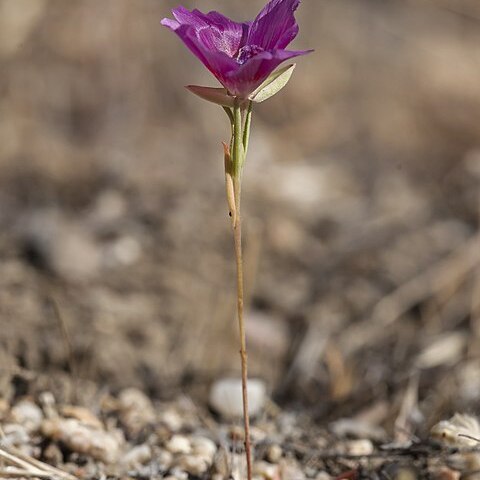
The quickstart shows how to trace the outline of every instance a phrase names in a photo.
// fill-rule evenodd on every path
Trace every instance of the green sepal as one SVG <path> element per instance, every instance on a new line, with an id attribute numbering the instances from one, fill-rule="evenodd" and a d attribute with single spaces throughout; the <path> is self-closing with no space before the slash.
<path id="1" fill-rule="evenodd" d="M 280 69 L 272 73 L 249 97 L 250 100 L 259 103 L 268 99 L 277 93 L 286 86 L 291 77 L 296 64 L 291 64 Z"/>
<path id="2" fill-rule="evenodd" d="M 189 85 L 185 87 L 191 92 L 203 99 L 221 106 L 230 108 L 234 108 L 234 97 L 230 96 L 225 88 L 206 87 L 202 86 L 193 85 Z"/>

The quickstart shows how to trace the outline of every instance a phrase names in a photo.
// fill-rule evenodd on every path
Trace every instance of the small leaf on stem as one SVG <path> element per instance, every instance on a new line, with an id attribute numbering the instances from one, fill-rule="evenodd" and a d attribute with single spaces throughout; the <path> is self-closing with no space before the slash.
<path id="1" fill-rule="evenodd" d="M 234 97 L 230 96 L 225 88 L 206 87 L 202 86 L 193 85 L 189 85 L 184 88 L 186 88 L 193 93 L 203 99 L 216 104 L 226 107 L 233 108 L 234 104 Z"/>
<path id="2" fill-rule="evenodd" d="M 276 71 L 271 74 L 249 97 L 249 99 L 255 102 L 259 103 L 264 101 L 268 99 L 277 93 L 286 86 L 291 77 L 292 73 L 295 68 L 296 64 L 292 64 Z"/>

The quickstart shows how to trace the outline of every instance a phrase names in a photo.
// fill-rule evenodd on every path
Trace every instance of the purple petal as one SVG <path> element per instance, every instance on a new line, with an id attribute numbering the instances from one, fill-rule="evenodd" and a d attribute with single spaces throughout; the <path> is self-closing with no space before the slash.
<path id="1" fill-rule="evenodd" d="M 235 57 L 239 49 L 245 42 L 249 32 L 250 24 L 246 22 L 240 23 L 234 21 L 215 11 L 204 14 L 195 9 L 195 13 L 202 15 L 209 28 L 199 31 L 199 37 L 212 48 L 224 52 L 231 57 Z"/>
<path id="2" fill-rule="evenodd" d="M 226 76 L 224 85 L 232 95 L 238 96 L 242 98 L 247 98 L 256 88 L 260 86 L 273 71 L 283 62 L 291 58 L 306 54 L 311 52 L 311 50 L 305 51 L 290 51 L 279 49 L 262 52 L 250 58 L 242 65 L 238 68 L 229 72 Z"/>
<path id="3" fill-rule="evenodd" d="M 197 35 L 197 33 L 194 27 L 189 25 L 181 25 L 173 29 L 169 21 L 165 26 L 172 29 L 181 39 L 197 58 L 199 58 L 202 62 L 221 83 L 225 85 L 225 78 L 228 73 L 238 68 L 238 63 L 224 52 L 210 49 L 205 44 Z"/>
<path id="4" fill-rule="evenodd" d="M 180 26 L 180 23 L 178 21 L 167 18 L 165 18 L 161 20 L 161 23 L 162 25 L 167 27 L 174 31 Z"/>
<path id="5" fill-rule="evenodd" d="M 245 42 L 248 32 L 250 23 L 238 23 L 217 12 L 213 11 L 205 14 L 197 10 L 190 11 L 183 7 L 178 7 L 172 11 L 178 25 L 187 25 L 193 28 L 197 37 L 206 49 L 214 51 L 218 51 L 226 53 L 229 57 L 234 57 L 238 51 L 241 45 Z M 172 26 L 174 21 L 166 19 L 168 22 L 163 21 L 162 24 L 175 30 Z"/>
<path id="6" fill-rule="evenodd" d="M 258 15 L 253 23 L 247 40 L 247 44 L 259 46 L 266 50 L 277 49 L 284 49 L 297 35 L 299 29 L 293 14 L 300 4 L 300 0 L 271 0 Z"/>
<path id="7" fill-rule="evenodd" d="M 202 15 L 198 15 L 196 10 L 190 11 L 182 6 L 180 6 L 172 10 L 173 15 L 178 22 L 182 25 L 189 25 L 196 28 L 203 28 L 208 27 L 208 24 L 203 20 Z"/>

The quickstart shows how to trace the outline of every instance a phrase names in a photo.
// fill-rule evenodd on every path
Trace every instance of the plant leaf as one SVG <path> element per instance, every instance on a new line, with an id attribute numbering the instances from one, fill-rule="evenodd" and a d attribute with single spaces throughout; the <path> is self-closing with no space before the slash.
<path id="1" fill-rule="evenodd" d="M 207 87 L 194 85 L 190 85 L 185 87 L 191 92 L 203 99 L 216 104 L 220 105 L 224 107 L 228 107 L 233 108 L 234 104 L 234 97 L 228 95 L 227 90 L 224 88 Z"/>
<path id="2" fill-rule="evenodd" d="M 274 72 L 259 87 L 250 95 L 249 99 L 255 102 L 259 103 L 264 101 L 271 97 L 277 93 L 286 86 L 295 68 L 296 64 L 292 64 L 278 70 Z"/>

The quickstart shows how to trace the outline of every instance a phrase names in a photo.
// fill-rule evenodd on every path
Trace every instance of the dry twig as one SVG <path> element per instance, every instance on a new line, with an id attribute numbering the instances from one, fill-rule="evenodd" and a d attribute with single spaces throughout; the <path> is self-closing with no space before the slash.
<path id="1" fill-rule="evenodd" d="M 33 458 L 12 447 L 0 446 L 0 458 L 6 463 L 11 465 L 0 469 L 0 477 L 5 478 L 17 478 L 21 477 L 34 478 L 49 478 L 67 480 L 78 480 L 75 476 Z"/>

